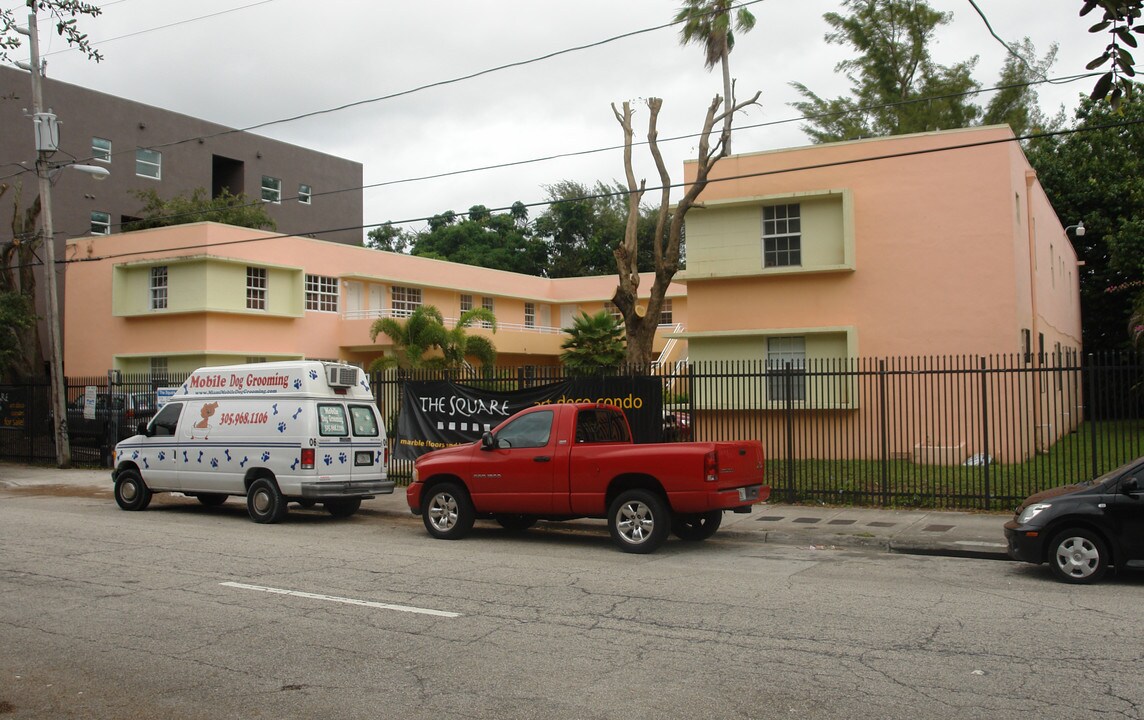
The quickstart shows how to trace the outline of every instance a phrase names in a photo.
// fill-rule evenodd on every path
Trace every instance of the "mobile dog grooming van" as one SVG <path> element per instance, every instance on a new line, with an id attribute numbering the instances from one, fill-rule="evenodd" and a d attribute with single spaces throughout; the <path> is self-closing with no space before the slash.
<path id="1" fill-rule="evenodd" d="M 290 501 L 309 507 L 321 502 L 334 517 L 348 517 L 357 511 L 362 500 L 393 492 L 395 482 L 387 477 L 388 456 L 385 427 L 380 419 L 366 373 L 354 366 L 314 361 L 288 361 L 202 368 L 193 372 L 166 405 L 134 436 L 116 445 L 113 475 L 115 500 L 123 510 L 145 510 L 155 492 L 176 492 L 195 497 L 206 506 L 220 505 L 230 496 L 245 496 L 250 517 L 257 523 L 275 523 L 285 518 Z"/>

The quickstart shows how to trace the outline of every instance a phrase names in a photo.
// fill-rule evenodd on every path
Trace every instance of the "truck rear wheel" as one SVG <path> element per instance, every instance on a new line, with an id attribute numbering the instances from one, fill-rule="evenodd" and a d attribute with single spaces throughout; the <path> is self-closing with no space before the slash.
<path id="1" fill-rule="evenodd" d="M 424 525 L 430 534 L 435 538 L 451 540 L 460 539 L 470 531 L 475 521 L 475 512 L 470 498 L 463 488 L 452 482 L 434 486 L 423 502 L 422 511 Z"/>
<path id="2" fill-rule="evenodd" d="M 257 478 L 251 485 L 248 491 L 247 498 L 248 513 L 254 522 L 262 524 L 276 523 L 284 519 L 288 511 L 287 502 L 274 481 L 267 478 Z"/>
<path id="3" fill-rule="evenodd" d="M 648 490 L 635 489 L 623 492 L 611 503 L 608 514 L 608 525 L 611 536 L 622 551 L 630 553 L 644 554 L 653 552 L 665 541 L 671 526 L 671 514 L 665 501 L 661 496 Z"/>
<path id="4" fill-rule="evenodd" d="M 153 494 L 147 486 L 138 472 L 134 470 L 122 470 L 115 479 L 114 494 L 117 503 L 122 509 L 132 511 L 146 509 L 150 503 Z"/>
<path id="5" fill-rule="evenodd" d="M 723 510 L 715 510 L 704 513 L 686 514 L 677 514 L 673 519 L 672 529 L 674 534 L 681 539 L 687 541 L 703 541 L 713 536 L 720 526 L 723 514 Z"/>

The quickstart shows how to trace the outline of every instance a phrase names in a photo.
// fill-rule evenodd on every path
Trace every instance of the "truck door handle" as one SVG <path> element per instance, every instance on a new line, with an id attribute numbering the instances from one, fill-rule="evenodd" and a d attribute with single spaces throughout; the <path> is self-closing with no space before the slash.
<path id="1" fill-rule="evenodd" d="M 534 462 L 549 462 L 552 458 L 549 456 L 534 456 Z"/>

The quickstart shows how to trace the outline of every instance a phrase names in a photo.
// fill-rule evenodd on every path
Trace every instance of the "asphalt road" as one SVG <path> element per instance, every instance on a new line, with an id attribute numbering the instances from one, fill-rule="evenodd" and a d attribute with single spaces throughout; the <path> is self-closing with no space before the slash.
<path id="1" fill-rule="evenodd" d="M 345 521 L 319 511 L 295 511 L 280 525 L 253 525 L 238 501 L 210 510 L 185 497 L 159 496 L 147 512 L 123 513 L 103 491 L 0 489 L 0 717 L 6 718 L 792 718 L 1138 718 L 1144 715 L 1142 632 L 1137 617 L 1144 577 L 1135 573 L 1088 588 L 1058 584 L 1044 567 L 973 559 L 900 555 L 856 549 L 817 549 L 745 541 L 742 534 L 698 544 L 670 543 L 653 556 L 632 556 L 615 551 L 605 531 L 538 528 L 516 538 L 483 523 L 463 542 L 429 539 L 417 518 L 365 511 Z"/>

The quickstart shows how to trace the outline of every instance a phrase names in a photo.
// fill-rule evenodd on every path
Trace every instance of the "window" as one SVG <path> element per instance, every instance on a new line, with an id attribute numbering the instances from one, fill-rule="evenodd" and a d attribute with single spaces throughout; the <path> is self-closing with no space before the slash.
<path id="1" fill-rule="evenodd" d="M 672 299 L 666 298 L 662 301 L 659 325 L 674 325 L 673 316 L 673 310 Z"/>
<path id="2" fill-rule="evenodd" d="M 265 268 L 247 267 L 246 272 L 246 308 L 257 310 L 265 310 L 267 298 L 267 273 Z"/>
<path id="3" fill-rule="evenodd" d="M 176 435 L 177 426 L 181 411 L 182 403 L 168 403 L 155 416 L 150 425 L 153 436 L 161 436 L 172 437 Z"/>
<path id="4" fill-rule="evenodd" d="M 298 202 L 302 204 L 311 204 L 312 194 L 312 189 L 310 185 L 306 184 L 300 184 L 298 190 Z"/>
<path id="5" fill-rule="evenodd" d="M 350 406 L 350 416 L 354 435 L 360 437 L 377 437 L 379 434 L 377 420 L 370 406 Z"/>
<path id="6" fill-rule="evenodd" d="M 627 443 L 631 441 L 627 425 L 621 412 L 616 410 L 602 409 L 591 409 L 578 412 L 576 426 L 575 443 L 593 443 L 616 442 Z"/>
<path id="7" fill-rule="evenodd" d="M 535 328 L 536 324 L 536 318 L 535 303 L 525 303 L 524 308 L 524 325 L 528 328 Z"/>
<path id="8" fill-rule="evenodd" d="M 168 305 L 168 270 L 167 266 L 155 266 L 150 269 L 150 301 L 149 306 L 151 310 L 160 310 L 167 309 Z"/>
<path id="9" fill-rule="evenodd" d="M 150 371 L 152 382 L 166 383 L 168 374 L 168 358 L 164 356 L 156 356 L 150 358 Z"/>
<path id="10" fill-rule="evenodd" d="M 346 418 L 345 409 L 342 405 L 326 404 L 318 404 L 319 434 L 325 437 L 348 437 L 348 426 Z"/>
<path id="11" fill-rule="evenodd" d="M 136 176 L 151 178 L 157 180 L 161 179 L 162 153 L 151 149 L 139 148 L 136 152 Z"/>
<path id="12" fill-rule="evenodd" d="M 422 290 L 419 288 L 412 288 L 397 286 L 392 286 L 391 291 L 391 301 L 394 317 L 408 317 L 418 307 L 422 304 Z"/>
<path id="13" fill-rule="evenodd" d="M 462 313 L 473 309 L 474 306 L 473 301 L 473 295 L 467 294 L 460 294 L 460 309 Z"/>
<path id="14" fill-rule="evenodd" d="M 281 180 L 270 176 L 262 176 L 261 185 L 261 196 L 263 201 L 275 203 L 280 203 L 281 199 Z"/>
<path id="15" fill-rule="evenodd" d="M 500 430 L 496 436 L 498 448 L 539 448 L 548 446 L 554 414 L 550 409 L 527 414 L 513 421 Z"/>
<path id="16" fill-rule="evenodd" d="M 490 297 L 483 297 L 482 302 L 482 307 L 491 313 L 495 313 L 494 299 Z M 487 329 L 492 327 L 492 323 L 486 321 L 482 321 L 480 326 Z"/>
<path id="17" fill-rule="evenodd" d="M 109 213 L 98 211 L 92 211 L 90 217 L 90 232 L 94 235 L 110 235 L 110 217 Z"/>
<path id="18" fill-rule="evenodd" d="M 799 203 L 763 207 L 763 249 L 764 267 L 784 267 L 801 265 L 801 224 Z"/>
<path id="19" fill-rule="evenodd" d="M 92 156 L 93 160 L 106 163 L 111 163 L 112 145 L 111 141 L 103 138 L 92 137 Z"/>
<path id="20" fill-rule="evenodd" d="M 336 278 L 324 276 L 307 274 L 305 278 L 305 309 L 328 312 L 338 312 L 338 286 Z"/>
<path id="21" fill-rule="evenodd" d="M 618 322 L 622 323 L 623 319 L 622 314 L 616 305 L 610 301 L 605 301 L 604 306 L 604 310 Z"/>
<path id="22" fill-rule="evenodd" d="M 263 363 L 267 362 L 267 356 L 247 356 L 244 363 L 249 364 Z"/>
<path id="23" fill-rule="evenodd" d="M 805 337 L 777 337 L 768 339 L 767 343 L 768 397 L 773 401 L 804 401 L 806 397 L 805 370 Z"/>

